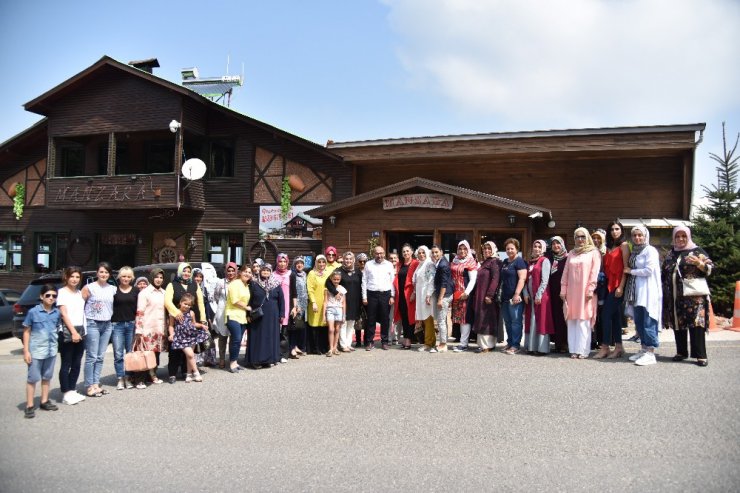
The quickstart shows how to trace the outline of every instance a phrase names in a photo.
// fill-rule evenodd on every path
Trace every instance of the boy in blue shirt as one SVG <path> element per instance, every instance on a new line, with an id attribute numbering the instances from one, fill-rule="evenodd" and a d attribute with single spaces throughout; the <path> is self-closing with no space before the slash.
<path id="1" fill-rule="evenodd" d="M 41 303 L 29 310 L 23 323 L 24 328 L 23 337 L 23 350 L 24 360 L 28 366 L 28 372 L 26 388 L 27 405 L 25 411 L 25 418 L 35 418 L 34 396 L 37 382 L 41 379 L 41 397 L 40 408 L 49 411 L 55 411 L 59 408 L 49 400 L 49 385 L 52 378 L 58 349 L 57 334 L 57 329 L 60 319 L 60 312 L 55 306 L 57 295 L 57 288 L 51 284 L 45 284 L 40 291 Z"/>

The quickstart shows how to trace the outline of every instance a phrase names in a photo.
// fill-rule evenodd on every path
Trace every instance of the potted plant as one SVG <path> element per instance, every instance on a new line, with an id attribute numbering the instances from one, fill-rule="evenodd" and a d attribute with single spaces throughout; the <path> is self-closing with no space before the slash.
<path id="1" fill-rule="evenodd" d="M 26 190 L 24 185 L 20 183 L 16 183 L 14 188 L 15 194 L 13 198 L 13 210 L 17 221 L 22 218 L 24 209 L 25 201 L 25 195 Z"/>
<path id="2" fill-rule="evenodd" d="M 289 178 L 285 177 L 282 182 L 281 197 L 281 217 L 284 222 L 287 219 L 290 212 L 291 206 L 291 195 L 292 191 L 291 187 L 289 183 Z"/>

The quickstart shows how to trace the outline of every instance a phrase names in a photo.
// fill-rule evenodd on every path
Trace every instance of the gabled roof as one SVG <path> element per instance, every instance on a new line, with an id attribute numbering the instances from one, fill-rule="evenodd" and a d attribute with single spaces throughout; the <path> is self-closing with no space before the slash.
<path id="1" fill-rule="evenodd" d="M 402 192 L 409 189 L 420 188 L 449 195 L 481 204 L 528 215 L 537 213 L 550 214 L 550 210 L 545 208 L 494 195 L 418 177 L 414 177 L 397 183 L 313 209 L 305 211 L 312 216 L 325 217 L 344 209 L 352 207 L 371 200 L 379 199 L 385 196 Z"/>
<path id="2" fill-rule="evenodd" d="M 290 224 L 292 222 L 296 219 L 301 219 L 307 223 L 311 224 L 312 225 L 321 225 L 322 221 L 319 219 L 308 216 L 302 213 L 298 213 L 292 218 L 284 223 L 286 225 Z"/>
<path id="3" fill-rule="evenodd" d="M 105 67 L 111 67 L 141 78 L 169 90 L 187 97 L 216 111 L 223 113 L 300 145 L 308 147 L 325 156 L 338 161 L 342 161 L 341 157 L 322 146 L 273 126 L 247 116 L 208 99 L 187 88 L 137 68 L 118 61 L 108 56 L 103 56 L 99 61 L 25 104 L 24 108 L 29 111 L 46 116 L 50 105 L 60 98 L 73 91 L 77 88 L 78 83 L 92 74 Z"/>

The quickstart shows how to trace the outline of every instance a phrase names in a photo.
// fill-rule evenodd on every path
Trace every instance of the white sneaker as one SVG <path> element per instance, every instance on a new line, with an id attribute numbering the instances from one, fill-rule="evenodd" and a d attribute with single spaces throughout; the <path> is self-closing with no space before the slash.
<path id="1" fill-rule="evenodd" d="M 645 352 L 639 359 L 635 361 L 635 364 L 639 366 L 644 366 L 656 364 L 657 362 L 656 358 L 654 354 L 650 352 Z"/>
<path id="2" fill-rule="evenodd" d="M 285 358 L 281 358 L 280 361 L 281 364 L 284 364 L 288 362 L 289 361 Z"/>
<path id="3" fill-rule="evenodd" d="M 417 349 L 418 352 L 424 352 L 429 350 L 430 349 L 426 346 L 422 346 Z"/>
<path id="4" fill-rule="evenodd" d="M 74 391 L 73 397 L 77 402 L 78 403 L 83 401 L 86 400 L 86 396 L 78 392 Z"/>
<path id="5" fill-rule="evenodd" d="M 629 360 L 634 362 L 641 358 L 645 353 L 646 352 L 644 349 L 640 349 L 638 352 L 633 355 L 629 357 Z"/>
<path id="6" fill-rule="evenodd" d="M 66 405 L 74 405 L 76 404 L 80 401 L 75 398 L 76 391 L 69 391 L 65 393 L 63 398 L 62 403 Z"/>
<path id="7" fill-rule="evenodd" d="M 193 379 L 192 374 L 188 373 L 186 374 L 185 383 L 191 383 Z"/>
<path id="8" fill-rule="evenodd" d="M 196 382 L 201 382 L 204 380 L 199 372 L 197 372 L 193 374 L 193 380 Z"/>

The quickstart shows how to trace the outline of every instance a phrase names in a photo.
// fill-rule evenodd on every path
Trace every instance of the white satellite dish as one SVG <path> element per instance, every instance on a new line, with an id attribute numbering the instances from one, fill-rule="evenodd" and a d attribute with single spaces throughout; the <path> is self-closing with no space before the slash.
<path id="1" fill-rule="evenodd" d="M 185 161 L 182 166 L 182 175 L 185 179 L 190 180 L 198 180 L 202 178 L 205 174 L 207 169 L 205 163 L 200 159 L 196 158 L 192 158 Z"/>

